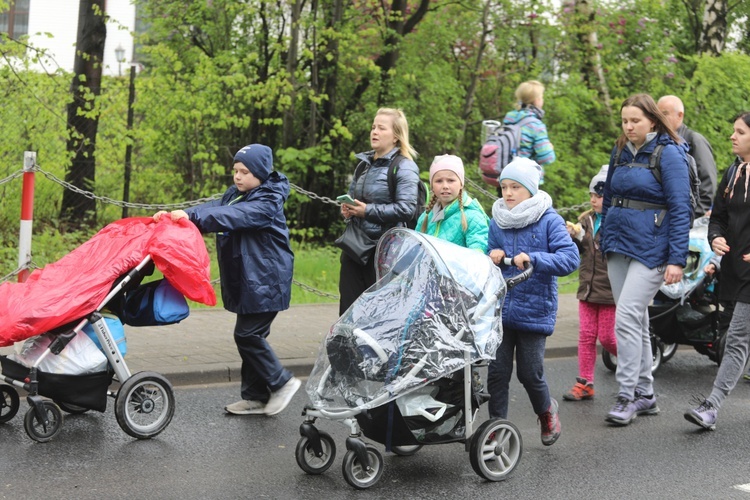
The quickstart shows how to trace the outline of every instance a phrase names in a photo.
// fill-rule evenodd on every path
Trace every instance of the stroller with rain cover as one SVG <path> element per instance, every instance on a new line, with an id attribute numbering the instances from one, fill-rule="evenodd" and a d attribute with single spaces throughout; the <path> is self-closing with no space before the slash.
<path id="1" fill-rule="evenodd" d="M 649 314 L 653 359 L 652 372 L 656 372 L 661 365 L 673 357 L 679 345 L 687 345 L 719 364 L 723 354 L 725 336 L 731 317 L 731 311 L 726 310 L 719 304 L 717 291 L 718 283 L 716 277 L 718 273 L 711 276 L 705 274 L 704 269 L 715 256 L 707 241 L 708 217 L 697 218 L 690 232 L 688 257 L 682 280 L 678 283 L 668 285 L 663 284 L 649 307 Z M 606 367 L 612 371 L 616 371 L 616 357 L 603 350 L 602 359 Z"/>
<path id="2" fill-rule="evenodd" d="M 306 387 L 311 404 L 305 407 L 296 452 L 297 463 L 307 474 L 321 474 L 331 466 L 335 458 L 336 446 L 332 436 L 314 426 L 317 417 L 340 421 L 350 429 L 342 469 L 346 482 L 358 489 L 369 488 L 379 480 L 383 471 L 383 457 L 376 447 L 363 441 L 362 436 L 385 445 L 385 449 L 400 455 L 413 455 L 424 445 L 464 442 L 476 474 L 494 482 L 504 480 L 521 460 L 522 442 L 518 429 L 508 420 L 490 419 L 474 430 L 479 406 L 487 400 L 473 374 L 473 367 L 492 359 L 502 339 L 501 311 L 507 289 L 528 278 L 531 268 L 505 282 L 498 267 L 485 255 L 408 229 L 393 228 L 380 239 L 376 252 L 378 282 L 360 296 L 331 328 L 324 341 Z"/>
<path id="3" fill-rule="evenodd" d="M 147 371 L 131 374 L 123 358 L 124 348 L 114 333 L 123 334 L 119 318 L 102 314 L 105 306 L 134 325 L 165 324 L 184 318 L 187 308 L 183 296 L 210 305 L 216 302 L 214 291 L 210 284 L 209 259 L 201 236 L 194 226 L 166 221 L 157 224 L 147 218 L 131 218 L 112 223 L 87 242 L 58 261 L 34 272 L 25 283 L 3 283 L 0 287 L 0 346 L 9 346 L 16 342 L 26 341 L 20 355 L 0 356 L 0 424 L 10 421 L 19 410 L 20 400 L 16 387 L 26 391 L 29 408 L 24 417 L 24 430 L 36 442 L 48 442 L 60 432 L 63 421 L 61 409 L 71 414 L 80 414 L 91 410 L 105 412 L 108 397 L 115 398 L 115 413 L 118 424 L 129 435 L 139 439 L 148 439 L 162 432 L 171 422 L 175 407 L 173 388 L 165 376 Z M 139 283 L 157 267 L 172 286 L 168 291 L 185 306 L 179 317 L 174 309 L 170 315 L 153 317 L 152 310 L 140 306 L 156 304 L 158 287 Z M 119 386 L 116 390 L 108 390 L 115 376 Z M 126 299 L 135 297 L 134 308 Z"/>

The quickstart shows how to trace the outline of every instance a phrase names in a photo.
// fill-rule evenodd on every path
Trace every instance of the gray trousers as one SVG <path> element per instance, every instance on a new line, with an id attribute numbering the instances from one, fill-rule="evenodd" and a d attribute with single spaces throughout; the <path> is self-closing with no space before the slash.
<path id="1" fill-rule="evenodd" d="M 633 402 L 636 392 L 647 395 L 653 394 L 653 378 L 651 372 L 653 362 L 649 328 L 648 305 L 656 294 L 663 281 L 663 270 L 661 266 L 651 269 L 631 258 L 617 253 L 607 253 L 608 274 L 616 306 L 615 333 L 617 342 L 617 361 L 616 378 L 620 387 L 618 395 Z"/>
<path id="2" fill-rule="evenodd" d="M 718 409 L 739 380 L 747 360 L 750 347 L 750 303 L 736 302 L 730 325 L 728 329 L 723 357 L 716 376 L 711 394 L 707 399 Z"/>

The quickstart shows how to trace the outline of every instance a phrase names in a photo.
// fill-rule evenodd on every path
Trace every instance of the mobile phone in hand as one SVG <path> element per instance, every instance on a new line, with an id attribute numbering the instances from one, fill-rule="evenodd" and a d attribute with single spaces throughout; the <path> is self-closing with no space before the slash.
<path id="1" fill-rule="evenodd" d="M 356 205 L 355 201 L 354 200 L 350 195 L 346 194 L 340 196 L 338 196 L 337 199 L 339 202 L 351 205 Z"/>

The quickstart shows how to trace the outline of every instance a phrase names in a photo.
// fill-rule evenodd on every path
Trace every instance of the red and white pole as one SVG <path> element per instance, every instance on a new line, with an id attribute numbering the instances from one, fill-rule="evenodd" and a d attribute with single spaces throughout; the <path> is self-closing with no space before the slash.
<path id="1" fill-rule="evenodd" d="M 32 230 L 34 198 L 34 170 L 36 166 L 36 152 L 30 151 L 24 151 L 23 184 L 19 244 L 19 254 L 18 267 L 23 268 L 18 275 L 18 282 L 25 282 L 30 274 L 29 266 L 31 262 L 31 252 Z"/>

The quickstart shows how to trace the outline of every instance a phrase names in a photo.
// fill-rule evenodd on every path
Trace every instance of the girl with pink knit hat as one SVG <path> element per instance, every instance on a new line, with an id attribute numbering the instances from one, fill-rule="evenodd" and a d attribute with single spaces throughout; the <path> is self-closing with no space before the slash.
<path id="1" fill-rule="evenodd" d="M 482 207 L 476 199 L 470 197 L 464 190 L 464 168 L 462 160 L 453 154 L 436 156 L 430 168 L 429 175 L 430 187 L 432 194 L 426 209 L 417 222 L 416 229 L 420 232 L 446 240 L 464 247 L 478 250 L 485 253 L 487 248 L 488 232 L 488 218 Z"/>

